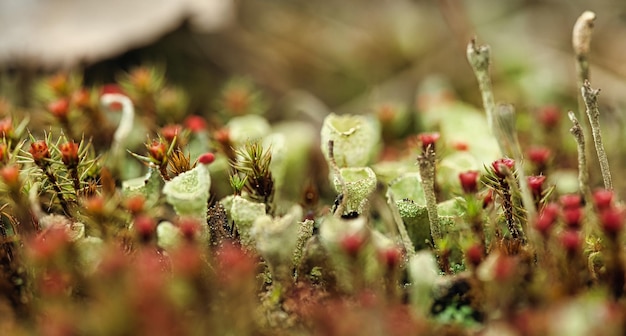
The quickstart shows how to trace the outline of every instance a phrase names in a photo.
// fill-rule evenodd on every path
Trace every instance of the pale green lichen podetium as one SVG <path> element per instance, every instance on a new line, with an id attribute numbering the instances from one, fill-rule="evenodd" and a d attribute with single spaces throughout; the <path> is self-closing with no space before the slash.
<path id="1" fill-rule="evenodd" d="M 476 39 L 472 39 L 467 47 L 467 58 L 473 70 L 478 82 L 482 97 L 484 107 L 487 117 L 488 125 L 493 134 L 494 131 L 494 118 L 495 102 L 489 73 L 490 57 L 490 47 L 487 45 L 477 46 Z"/>
<path id="2" fill-rule="evenodd" d="M 339 174 L 335 174 L 333 181 L 336 191 L 342 193 L 345 207 L 344 211 L 350 213 L 350 212 L 363 213 L 367 206 L 370 194 L 376 189 L 377 180 L 374 171 L 368 167 L 357 167 L 355 168 L 343 168 L 339 169 Z"/>
<path id="3" fill-rule="evenodd" d="M 199 164 L 191 170 L 182 173 L 165 183 L 163 190 L 167 202 L 172 205 L 179 216 L 190 216 L 204 221 L 206 218 L 206 213 L 208 209 L 207 205 L 211 183 L 211 179 L 206 164 Z"/>
<path id="4" fill-rule="evenodd" d="M 410 301 L 413 308 L 416 312 L 425 316 L 430 314 L 433 301 L 433 293 L 439 279 L 437 262 L 435 256 L 429 251 L 420 251 L 410 258 L 408 265 L 408 274 L 411 282 L 410 291 Z"/>
<path id="5" fill-rule="evenodd" d="M 392 211 L 400 218 L 396 218 L 399 233 L 407 250 L 412 251 L 425 248 L 430 245 L 431 238 L 428 224 L 428 216 L 425 204 L 426 202 L 419 173 L 408 173 L 396 179 L 390 183 L 386 194 L 388 203 Z"/>
<path id="6" fill-rule="evenodd" d="M 297 237 L 296 248 L 293 254 L 292 262 L 293 268 L 296 272 L 296 278 L 298 275 L 298 270 L 304 254 L 304 249 L 306 244 L 313 235 L 314 223 L 316 223 L 312 220 L 308 219 L 298 224 L 299 224 L 298 232 Z"/>
<path id="7" fill-rule="evenodd" d="M 271 127 L 268 121 L 264 117 L 257 115 L 247 115 L 231 118 L 225 127 L 229 130 L 229 135 L 234 147 L 237 148 L 242 146 L 248 142 L 252 142 L 259 141 L 269 134 L 271 131 Z"/>
<path id="8" fill-rule="evenodd" d="M 250 235 L 254 240 L 257 252 L 261 255 L 268 264 L 274 281 L 279 283 L 286 284 L 291 280 L 292 272 L 292 260 L 298 246 L 298 238 L 300 225 L 300 221 L 303 211 L 300 206 L 296 205 L 290 209 L 288 213 L 281 217 L 273 217 L 266 215 L 258 217 L 254 222 L 250 231 Z"/>
<path id="9" fill-rule="evenodd" d="M 126 143 L 133 129 L 135 111 L 134 110 L 134 106 L 130 98 L 121 94 L 107 93 L 109 94 L 103 94 L 100 99 L 101 104 L 108 107 L 115 103 L 120 103 L 122 106 L 122 116 L 118 126 L 114 134 L 110 152 L 107 164 L 111 167 L 114 173 L 124 174 L 124 167 L 126 151 Z"/>
<path id="10" fill-rule="evenodd" d="M 568 116 L 573 125 L 570 129 L 570 133 L 574 136 L 577 144 L 578 162 L 578 176 L 579 192 L 584 195 L 587 199 L 590 194 L 587 162 L 585 148 L 585 138 L 583 129 L 581 125 L 573 112 L 569 110 Z"/>
<path id="11" fill-rule="evenodd" d="M 358 115 L 343 115 L 341 116 L 331 113 L 324 120 L 321 131 L 321 149 L 326 159 L 329 164 L 331 159 L 329 154 L 328 145 L 329 141 L 333 141 L 334 145 L 334 158 L 339 168 L 348 167 L 362 167 L 367 166 L 375 155 L 379 146 L 380 134 L 380 127 L 375 120 L 369 117 Z"/>
<path id="12" fill-rule="evenodd" d="M 266 204 L 249 201 L 241 196 L 234 196 L 231 201 L 224 202 L 225 208 L 229 202 L 231 204 L 229 213 L 232 220 L 236 226 L 237 230 L 240 235 L 241 242 L 244 246 L 251 247 L 253 242 L 253 238 L 251 234 L 251 229 L 255 220 L 260 217 L 266 215 Z"/>
<path id="13" fill-rule="evenodd" d="M 604 188 L 611 191 L 613 188 L 611 175 L 607 156 L 604 148 L 599 121 L 600 115 L 597 102 L 597 98 L 600 91 L 599 89 L 593 89 L 588 81 L 586 79 L 581 89 L 581 93 L 586 107 L 586 111 L 591 127 L 592 134 L 600 166 L 604 184 Z"/>
<path id="14" fill-rule="evenodd" d="M 434 187 L 435 183 L 435 152 L 432 146 L 428 146 L 422 154 L 418 156 L 417 161 L 420 171 L 420 175 L 424 193 L 430 226 L 430 233 L 432 238 L 433 244 L 442 239 L 435 191 Z"/>
<path id="15" fill-rule="evenodd" d="M 582 87 L 587 80 L 590 80 L 588 57 L 596 14 L 590 11 L 584 11 L 577 20 L 573 28 L 572 35 L 572 44 L 576 59 L 577 81 L 578 87 Z M 584 102 L 582 97 L 578 97 L 578 110 L 577 117 L 580 118 L 584 110 Z"/>

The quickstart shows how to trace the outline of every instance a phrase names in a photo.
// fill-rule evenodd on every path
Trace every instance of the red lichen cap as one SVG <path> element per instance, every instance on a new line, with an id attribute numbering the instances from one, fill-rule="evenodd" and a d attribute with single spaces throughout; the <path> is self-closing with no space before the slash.
<path id="1" fill-rule="evenodd" d="M 148 216 L 140 215 L 134 218 L 134 229 L 142 239 L 147 240 L 155 234 L 156 230 L 156 223 L 154 219 Z"/>
<path id="2" fill-rule="evenodd" d="M 184 238 L 188 240 L 193 240 L 196 236 L 196 235 L 200 230 L 200 224 L 196 219 L 190 218 L 181 218 L 177 223 L 180 230 Z"/>
<path id="3" fill-rule="evenodd" d="M 479 171 L 467 171 L 459 174 L 459 178 L 463 191 L 468 194 L 476 193 L 478 189 L 478 183 Z"/>
<path id="4" fill-rule="evenodd" d="M 433 150 L 435 148 L 435 144 L 440 137 L 440 134 L 436 132 L 432 132 L 434 133 L 422 133 L 417 136 L 419 141 L 422 145 L 422 150 L 426 151 L 428 147 L 432 147 Z"/>
<path id="5" fill-rule="evenodd" d="M 543 183 L 545 182 L 546 178 L 545 176 L 528 176 L 527 178 L 528 184 L 533 194 L 537 196 L 541 196 L 543 189 Z"/>
<path id="6" fill-rule="evenodd" d="M 537 231 L 541 233 L 544 237 L 548 236 L 552 228 L 556 222 L 559 212 L 559 206 L 554 203 L 548 203 L 543 209 L 537 218 L 534 226 Z"/>
<path id="7" fill-rule="evenodd" d="M 473 243 L 475 244 L 470 245 L 465 252 L 466 258 L 470 264 L 474 266 L 475 267 L 479 265 L 482 262 L 483 258 L 483 249 L 482 245 L 478 243 Z"/>
<path id="8" fill-rule="evenodd" d="M 547 203 L 541 212 L 546 215 L 549 216 L 555 220 L 559 214 L 560 208 L 557 203 Z"/>
<path id="9" fill-rule="evenodd" d="M 118 94 L 127 95 L 121 88 L 119 85 L 115 84 L 106 84 L 102 86 L 101 91 L 101 95 L 108 94 Z M 114 111 L 118 111 L 122 110 L 123 105 L 119 102 L 113 102 L 107 107 L 111 110 Z"/>
<path id="10" fill-rule="evenodd" d="M 113 83 L 109 83 L 102 86 L 101 90 L 101 94 L 121 94 L 126 95 L 125 93 L 119 85 Z"/>
<path id="11" fill-rule="evenodd" d="M 198 159 L 198 163 L 199 162 L 206 165 L 211 164 L 215 159 L 215 155 L 212 153 L 210 152 L 202 154 Z"/>
<path id="12" fill-rule="evenodd" d="M 578 194 L 568 194 L 560 197 L 560 202 L 563 208 L 565 209 L 578 208 L 582 206 L 582 199 L 580 195 Z"/>
<path id="13" fill-rule="evenodd" d="M 598 211 L 602 211 L 606 209 L 611 207 L 613 203 L 614 193 L 613 191 L 604 189 L 598 189 L 600 190 L 596 190 L 593 194 L 593 201 L 595 206 Z"/>
<path id="14" fill-rule="evenodd" d="M 384 266 L 388 269 L 395 269 L 400 263 L 402 259 L 402 251 L 398 247 L 394 246 L 392 247 L 385 248 L 379 251 L 379 257 Z"/>
<path id="15" fill-rule="evenodd" d="M 61 157 L 64 164 L 69 167 L 75 167 L 79 162 L 79 157 L 78 153 L 79 147 L 74 141 L 70 141 L 58 146 L 61 153 Z"/>
<path id="16" fill-rule="evenodd" d="M 547 164 L 547 163 L 550 158 L 552 154 L 550 149 L 546 147 L 538 146 L 528 148 L 527 155 L 530 161 L 537 165 L 543 165 Z"/>
<path id="17" fill-rule="evenodd" d="M 601 228 L 607 235 L 611 236 L 615 236 L 619 234 L 622 230 L 624 223 L 624 214 L 622 210 L 614 207 L 609 207 L 611 208 L 606 209 L 599 215 L 600 219 Z"/>
<path id="18" fill-rule="evenodd" d="M 181 125 L 177 124 L 170 124 L 161 128 L 160 132 L 163 137 L 167 142 L 171 143 L 173 142 L 175 138 L 179 137 L 182 132 L 183 129 Z"/>
<path id="19" fill-rule="evenodd" d="M 48 110 L 57 118 L 62 119 L 67 118 L 69 111 L 69 100 L 65 98 L 62 98 L 48 104 Z"/>
<path id="20" fill-rule="evenodd" d="M 542 234 L 542 236 L 546 237 L 548 236 L 551 229 L 554 225 L 555 221 L 555 218 L 547 214 L 543 213 L 541 213 L 537 218 L 534 226 L 536 230 Z"/>
<path id="21" fill-rule="evenodd" d="M 578 207 L 580 208 L 571 208 L 563 209 L 562 215 L 564 222 L 569 228 L 576 229 L 580 229 L 582 222 L 583 213 L 582 208 Z"/>
<path id="22" fill-rule="evenodd" d="M 206 130 L 207 126 L 206 121 L 201 116 L 195 115 L 190 115 L 184 120 L 185 127 L 187 127 L 191 132 L 196 133 Z"/>
<path id="23" fill-rule="evenodd" d="M 560 239 L 561 244 L 567 252 L 571 254 L 579 251 L 582 245 L 582 238 L 579 231 L 575 230 L 564 230 L 560 235 Z"/>
<path id="24" fill-rule="evenodd" d="M 561 112 L 559 107 L 555 106 L 545 106 L 539 110 L 539 120 L 542 125 L 547 129 L 552 129 L 556 127 L 559 123 L 561 118 Z"/>
<path id="25" fill-rule="evenodd" d="M 503 158 L 496 160 L 492 163 L 492 167 L 497 176 L 502 178 L 506 176 L 504 172 L 501 167 L 504 166 L 511 170 L 513 169 L 515 165 L 515 161 L 512 159 L 506 158 Z"/>
<path id="26" fill-rule="evenodd" d="M 361 234 L 357 233 L 351 233 L 353 234 L 348 234 L 343 237 L 340 242 L 340 245 L 343 251 L 351 257 L 355 259 L 358 255 L 365 242 L 364 238 Z"/>

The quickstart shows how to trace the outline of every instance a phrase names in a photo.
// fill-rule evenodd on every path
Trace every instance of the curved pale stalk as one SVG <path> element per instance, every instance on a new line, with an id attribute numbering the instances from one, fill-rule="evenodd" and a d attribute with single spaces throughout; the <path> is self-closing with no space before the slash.
<path id="1" fill-rule="evenodd" d="M 118 126 L 114 134 L 110 154 L 110 158 L 114 167 L 116 168 L 115 171 L 120 172 L 121 162 L 124 155 L 126 138 L 127 139 L 133 128 L 135 111 L 134 106 L 130 98 L 124 95 L 116 93 L 111 93 L 109 94 L 105 94 L 101 96 L 100 101 L 102 105 L 108 107 L 112 104 L 117 103 L 121 104 L 122 108 L 122 116 Z"/>

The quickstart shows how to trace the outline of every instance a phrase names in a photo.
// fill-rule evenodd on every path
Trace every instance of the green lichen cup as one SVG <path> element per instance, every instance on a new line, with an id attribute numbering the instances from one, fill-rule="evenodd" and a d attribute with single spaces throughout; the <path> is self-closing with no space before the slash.
<path id="1" fill-rule="evenodd" d="M 339 167 L 362 167 L 368 165 L 377 152 L 380 139 L 380 127 L 374 119 L 365 116 L 357 115 L 342 115 L 330 114 L 324 120 L 321 132 L 321 149 L 328 162 L 330 162 L 330 158 L 328 145 L 329 141 L 333 141 L 334 159 Z"/>

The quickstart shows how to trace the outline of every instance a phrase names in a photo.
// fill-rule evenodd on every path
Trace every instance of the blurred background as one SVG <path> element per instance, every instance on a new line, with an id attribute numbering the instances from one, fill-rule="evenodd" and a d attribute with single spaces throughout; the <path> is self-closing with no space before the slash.
<path id="1" fill-rule="evenodd" d="M 106 1 L 80 0 L 2 0 L 0 4 L 0 90 L 6 95 L 10 93 L 23 104 L 28 104 L 26 89 L 33 77 L 60 69 L 75 68 L 82 70 L 88 83 L 111 83 L 120 72 L 141 64 L 165 65 L 169 80 L 186 88 L 191 95 L 193 108 L 208 112 L 213 97 L 226 79 L 236 75 L 248 76 L 278 102 L 294 89 L 308 92 L 333 110 L 357 112 L 375 99 L 396 99 L 410 101 L 425 78 L 436 74 L 446 78 L 464 100 L 478 104 L 480 100 L 474 78 L 465 58 L 465 46 L 472 36 L 492 47 L 494 84 L 497 99 L 512 102 L 523 108 L 548 103 L 565 103 L 564 108 L 574 108 L 575 76 L 570 33 L 576 18 L 585 10 L 593 10 L 597 15 L 590 59 L 593 86 L 602 88 L 602 102 L 617 108 L 626 89 L 626 38 L 626 2 L 618 0 L 577 1 L 569 0 L 452 1 L 365 0 L 353 1 L 319 0 L 314 1 L 286 0 L 257 1 L 249 0 Z"/>

